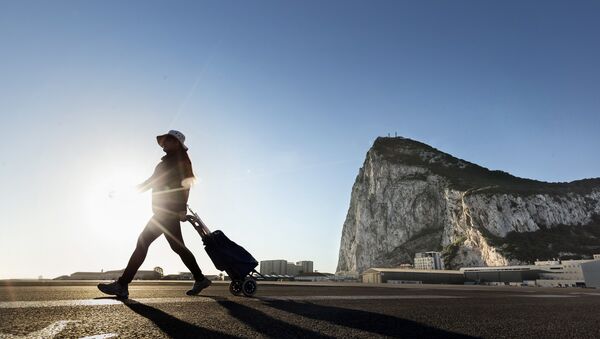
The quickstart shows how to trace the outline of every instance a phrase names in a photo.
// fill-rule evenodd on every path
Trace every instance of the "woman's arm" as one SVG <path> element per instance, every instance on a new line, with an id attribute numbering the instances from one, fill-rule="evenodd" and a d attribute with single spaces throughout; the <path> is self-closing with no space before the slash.
<path id="1" fill-rule="evenodd" d="M 151 187 L 151 182 L 153 178 L 151 176 L 150 178 L 143 182 L 143 183 L 136 185 L 136 188 L 140 193 L 149 190 Z"/>
<path id="2" fill-rule="evenodd" d="M 157 173 L 158 165 L 157 165 L 154 170 L 153 174 L 141 184 L 136 185 L 137 190 L 141 193 L 142 192 L 144 192 L 152 188 L 154 182 L 157 176 Z"/>

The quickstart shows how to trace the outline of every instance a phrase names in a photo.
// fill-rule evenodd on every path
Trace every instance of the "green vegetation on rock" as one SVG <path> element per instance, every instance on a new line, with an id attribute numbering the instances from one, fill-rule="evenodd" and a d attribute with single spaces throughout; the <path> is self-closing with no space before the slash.
<path id="1" fill-rule="evenodd" d="M 525 262 L 532 263 L 537 260 L 590 258 L 594 254 L 600 253 L 600 217 L 596 216 L 588 225 L 560 225 L 550 228 L 541 229 L 533 232 L 509 232 L 504 238 L 493 235 L 489 232 L 482 228 L 480 229 L 483 235 L 491 245 L 496 247 L 505 256 L 510 259 L 514 259 Z"/>
<path id="2" fill-rule="evenodd" d="M 411 139 L 398 137 L 378 137 L 373 146 L 373 151 L 388 161 L 405 165 L 422 167 L 448 180 L 452 187 L 458 190 L 465 191 L 472 189 L 484 189 L 477 194 L 512 193 L 523 195 L 540 194 L 565 195 L 570 193 L 577 194 L 588 194 L 595 189 L 600 189 L 600 178 L 586 179 L 565 183 L 552 183 L 516 177 L 506 172 L 497 170 L 490 170 L 481 166 L 459 159 L 423 143 Z"/>

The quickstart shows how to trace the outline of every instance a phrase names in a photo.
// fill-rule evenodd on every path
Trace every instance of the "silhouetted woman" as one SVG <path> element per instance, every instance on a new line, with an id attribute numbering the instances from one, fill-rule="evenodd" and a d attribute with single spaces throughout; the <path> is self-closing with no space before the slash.
<path id="1" fill-rule="evenodd" d="M 128 285 L 132 280 L 145 258 L 150 244 L 161 235 L 164 234 L 170 246 L 180 257 L 186 266 L 194 276 L 195 282 L 191 290 L 187 291 L 187 295 L 195 295 L 212 283 L 202 273 L 192 253 L 185 247 L 181 230 L 180 221 L 186 221 L 187 203 L 190 187 L 194 177 L 191 162 L 187 153 L 188 148 L 184 145 L 185 137 L 180 131 L 171 130 L 166 134 L 157 136 L 157 141 L 166 153 L 156 167 L 152 176 L 136 187 L 141 191 L 152 189 L 152 207 L 153 215 L 138 238 L 136 247 L 121 277 L 115 282 L 98 284 L 98 288 L 104 293 L 122 298 L 128 298 Z"/>

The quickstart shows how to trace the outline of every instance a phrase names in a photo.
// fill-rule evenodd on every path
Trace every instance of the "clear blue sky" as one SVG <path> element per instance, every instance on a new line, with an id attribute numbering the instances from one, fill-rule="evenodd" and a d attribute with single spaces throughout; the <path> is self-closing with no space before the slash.
<path id="1" fill-rule="evenodd" d="M 186 133 L 198 182 L 191 192 L 190 202 L 214 228 L 221 228 L 260 259 L 314 260 L 316 270 L 335 271 L 342 225 L 347 212 L 352 184 L 370 145 L 377 136 L 396 132 L 484 166 L 546 181 L 563 181 L 600 176 L 600 43 L 600 2 L 596 1 L 246 1 L 133 1 L 0 1 L 0 19 L 0 183 L 3 195 L 0 206 L 0 278 L 52 276 L 86 270 L 124 268 L 138 235 L 151 214 L 149 193 L 108 199 L 108 191 L 146 180 L 162 154 L 153 137 L 174 128 Z M 153 244 L 143 268 L 162 266 L 167 273 L 187 270 L 161 237 Z M 183 236 L 206 272 L 217 273 L 201 247 L 200 239 L 187 224 Z"/>

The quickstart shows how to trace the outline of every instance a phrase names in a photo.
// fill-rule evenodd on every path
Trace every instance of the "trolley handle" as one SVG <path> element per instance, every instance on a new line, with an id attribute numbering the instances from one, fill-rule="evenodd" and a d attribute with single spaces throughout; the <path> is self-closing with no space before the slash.
<path id="1" fill-rule="evenodd" d="M 192 210 L 189 205 L 186 205 L 188 209 L 192 214 L 192 216 L 187 215 L 187 219 L 194 227 L 199 227 L 204 237 L 208 236 L 212 233 L 211 232 L 206 225 L 202 220 L 197 213 Z"/>

